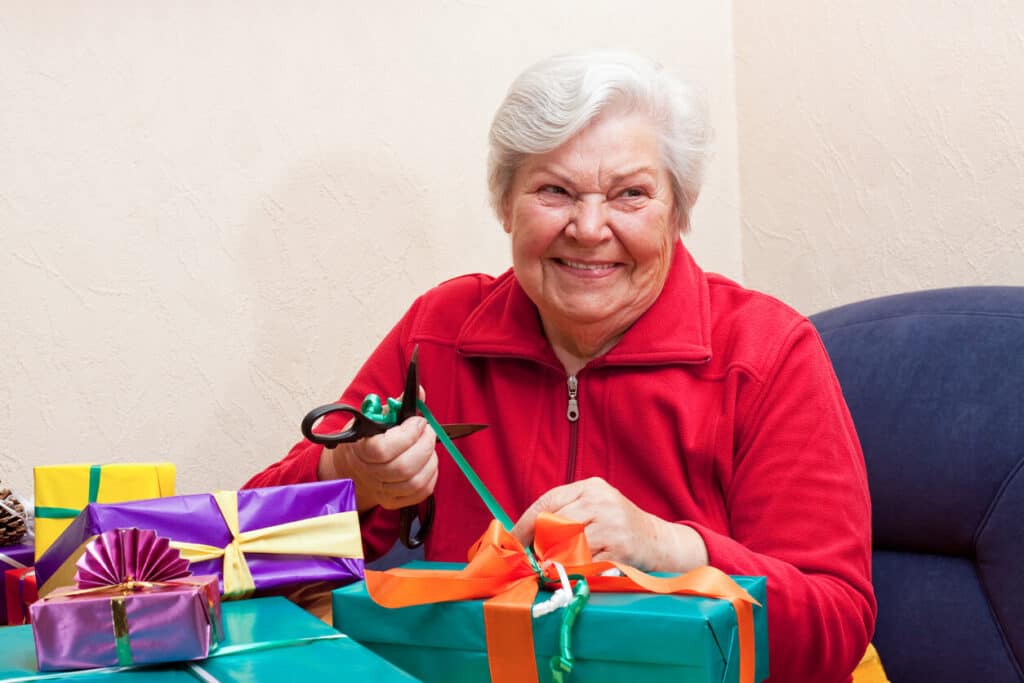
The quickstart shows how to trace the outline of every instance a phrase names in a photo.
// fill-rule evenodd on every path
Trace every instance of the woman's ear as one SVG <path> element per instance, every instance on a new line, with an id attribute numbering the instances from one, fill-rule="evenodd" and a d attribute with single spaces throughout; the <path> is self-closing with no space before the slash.
<path id="1" fill-rule="evenodd" d="M 690 211 L 684 210 L 679 201 L 673 201 L 673 206 L 671 215 L 674 222 L 678 227 L 680 236 L 688 233 L 690 229 L 690 224 L 689 219 Z"/>

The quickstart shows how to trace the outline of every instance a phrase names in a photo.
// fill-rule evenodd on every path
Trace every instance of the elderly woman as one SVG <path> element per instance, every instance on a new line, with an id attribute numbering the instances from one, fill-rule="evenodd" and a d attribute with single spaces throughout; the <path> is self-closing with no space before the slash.
<path id="1" fill-rule="evenodd" d="M 864 462 L 850 417 L 823 346 L 808 320 L 778 301 L 699 268 L 681 242 L 699 191 L 706 137 L 702 110 L 689 91 L 653 63 L 629 54 L 587 53 L 547 58 L 516 79 L 492 122 L 489 173 L 491 203 L 511 241 L 513 268 L 497 277 L 475 274 L 449 280 L 421 296 L 373 353 L 340 400 L 357 406 L 364 395 L 401 388 L 412 350 L 418 344 L 420 379 L 439 420 L 487 423 L 490 428 L 463 441 L 461 450 L 504 508 L 519 519 L 514 532 L 529 543 L 537 513 L 546 510 L 584 523 L 595 558 L 624 562 L 646 570 L 681 572 L 709 563 L 730 574 L 767 575 L 771 681 L 824 683 L 847 680 L 873 634 L 875 603 L 870 580 L 870 512 Z M 437 456 L 433 431 L 417 416 L 378 436 L 328 451 L 305 440 L 247 484 L 261 486 L 343 477 L 354 479 L 368 558 L 387 552 L 398 533 L 398 509 L 436 495 L 436 520 L 425 547 L 427 559 L 460 561 L 490 521 L 489 512 L 450 458 Z"/>

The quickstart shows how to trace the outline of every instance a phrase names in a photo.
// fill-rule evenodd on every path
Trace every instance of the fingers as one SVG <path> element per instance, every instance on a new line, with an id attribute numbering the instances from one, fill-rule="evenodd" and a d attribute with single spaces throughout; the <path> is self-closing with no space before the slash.
<path id="1" fill-rule="evenodd" d="M 537 516 L 542 512 L 550 512 L 556 514 L 567 505 L 580 497 L 580 486 L 581 482 L 575 482 L 551 489 L 534 501 L 521 516 L 510 532 L 525 546 L 532 544 Z"/>
<path id="2" fill-rule="evenodd" d="M 656 518 L 642 510 L 615 488 L 601 478 L 592 478 L 552 489 L 541 496 L 528 508 L 511 532 L 525 545 L 532 544 L 537 516 L 542 512 L 549 512 L 564 518 L 582 523 L 589 548 L 595 560 L 622 562 L 642 568 L 651 566 L 651 556 L 656 548 L 657 540 L 651 530 Z"/>
<path id="3" fill-rule="evenodd" d="M 529 545 L 533 541 L 536 519 L 541 512 L 548 512 L 575 521 L 581 522 L 588 527 L 600 517 L 602 508 L 609 504 L 609 499 L 622 495 L 601 478 L 591 478 L 553 488 L 540 496 L 523 514 L 511 531 L 522 544 Z"/>
<path id="4" fill-rule="evenodd" d="M 417 416 L 409 419 L 382 434 L 353 443 L 339 453 L 336 469 L 340 476 L 349 476 L 355 481 L 361 510 L 366 505 L 379 505 L 388 509 L 394 509 L 418 503 L 432 493 L 438 477 L 438 462 L 435 450 L 436 437 L 423 418 Z"/>
<path id="5" fill-rule="evenodd" d="M 352 452 L 367 466 L 382 465 L 387 465 L 417 446 L 421 448 L 428 441 L 431 449 L 433 444 L 426 421 L 421 417 L 415 416 L 379 435 L 361 440 L 353 444 Z"/>

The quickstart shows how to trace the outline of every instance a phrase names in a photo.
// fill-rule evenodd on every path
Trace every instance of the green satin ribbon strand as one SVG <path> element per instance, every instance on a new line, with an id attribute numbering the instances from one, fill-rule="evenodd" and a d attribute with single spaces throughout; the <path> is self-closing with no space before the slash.
<path id="1" fill-rule="evenodd" d="M 418 409 L 461 471 L 493 516 L 506 530 L 511 531 L 514 525 L 510 518 L 458 449 L 422 400 L 417 400 Z M 553 683 L 565 683 L 566 676 L 573 670 L 575 662 L 571 650 L 571 632 L 579 614 L 588 600 L 590 592 L 585 577 L 574 575 L 571 579 L 576 580 L 573 599 L 563 613 L 559 636 L 560 643 L 559 654 L 551 658 L 550 663 Z M 375 394 L 368 394 L 362 403 L 361 410 L 365 416 L 385 426 L 394 426 L 401 403 L 396 398 L 388 398 L 386 411 L 380 397 Z M 546 578 L 531 548 L 525 548 L 527 557 L 542 586 L 546 586 L 554 582 Z"/>
<path id="2" fill-rule="evenodd" d="M 453 443 L 422 400 L 418 400 L 416 405 L 441 442 L 452 457 L 460 469 L 493 516 L 507 530 L 511 531 L 514 525 L 509 517 Z"/>
<path id="3" fill-rule="evenodd" d="M 514 524 L 456 447 L 422 400 L 417 400 L 417 407 L 439 439 L 485 504 L 491 513 L 503 526 L 507 530 L 511 530 Z M 371 420 L 386 427 L 394 427 L 402 404 L 397 398 L 389 397 L 386 401 L 386 406 L 378 394 L 367 394 L 361 405 L 361 412 Z"/>
<path id="4" fill-rule="evenodd" d="M 389 397 L 386 401 L 387 411 L 379 395 L 375 394 L 368 394 L 362 402 L 360 410 L 364 416 L 381 425 L 387 427 L 394 427 L 397 423 L 397 417 L 401 408 L 401 403 L 397 398 Z"/>
<path id="5" fill-rule="evenodd" d="M 39 519 L 55 519 L 76 518 L 82 509 L 70 508 L 45 507 L 35 507 L 35 517 Z"/>
<path id="6" fill-rule="evenodd" d="M 574 596 L 563 612 L 559 635 L 560 639 L 560 650 L 558 655 L 552 657 L 549 663 L 552 676 L 552 683 L 565 683 L 566 677 L 574 669 L 575 659 L 571 652 L 571 632 L 578 616 L 589 599 L 590 589 L 585 577 L 581 575 L 570 575 L 569 579 L 577 581 L 574 591 Z"/>
<path id="7" fill-rule="evenodd" d="M 41 507 L 36 506 L 35 509 L 35 517 L 45 519 L 65 519 L 77 517 L 83 508 Z M 91 465 L 89 473 L 89 479 L 88 502 L 93 503 L 97 502 L 102 472 L 102 465 Z"/>
<path id="8" fill-rule="evenodd" d="M 102 466 L 94 465 L 90 467 L 88 502 L 93 503 L 97 502 L 101 476 L 102 472 Z"/>
<path id="9" fill-rule="evenodd" d="M 218 626 L 219 621 L 216 617 L 216 613 L 213 602 L 208 600 L 208 616 L 210 624 L 210 642 L 209 653 L 213 653 L 219 646 L 220 642 L 224 636 L 222 632 L 222 626 Z"/>
<path id="10" fill-rule="evenodd" d="M 570 578 L 576 581 L 573 599 L 563 612 L 559 635 L 560 644 L 559 654 L 551 658 L 550 663 L 553 683 L 565 683 L 566 677 L 574 668 L 575 661 L 571 651 L 571 632 L 578 616 L 588 600 L 590 591 L 584 576 L 574 575 Z M 494 517 L 507 530 L 511 531 L 514 525 L 509 517 L 449 437 L 422 400 L 417 400 L 417 407 L 471 485 Z M 547 579 L 534 554 L 532 548 L 525 548 L 527 557 L 542 586 L 546 586 L 553 582 Z"/>
<path id="11" fill-rule="evenodd" d="M 134 662 L 131 648 L 128 619 L 126 611 L 126 602 L 123 596 L 110 599 L 110 607 L 118 661 L 118 665 L 122 667 L 132 666 Z"/>

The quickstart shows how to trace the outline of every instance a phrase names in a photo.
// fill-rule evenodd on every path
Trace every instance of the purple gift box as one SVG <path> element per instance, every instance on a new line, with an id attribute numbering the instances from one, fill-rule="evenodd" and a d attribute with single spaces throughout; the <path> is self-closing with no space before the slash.
<path id="1" fill-rule="evenodd" d="M 48 671 L 180 661 L 204 658 L 222 637 L 218 577 L 211 575 L 176 579 L 153 587 L 130 591 L 111 590 L 84 594 L 77 587 L 61 587 L 30 606 L 39 671 Z"/>
<path id="2" fill-rule="evenodd" d="M 32 566 L 34 555 L 34 541 L 30 538 L 28 542 L 7 546 L 0 546 L 0 578 L 7 569 L 18 569 Z M 5 590 L 0 590 L 0 626 L 4 621 L 7 613 L 6 608 L 6 594 Z"/>
<path id="3" fill-rule="evenodd" d="M 278 592 L 312 581 L 347 583 L 363 578 L 362 550 L 353 484 L 349 479 L 218 493 L 176 496 L 121 503 L 90 503 L 35 564 L 41 596 L 47 596 L 55 587 L 73 585 L 74 564 L 91 538 L 110 529 L 135 527 L 154 530 L 157 535 L 168 538 L 191 563 L 193 574 L 218 574 L 222 593 L 225 589 L 224 568 L 240 564 L 251 574 L 252 584 L 241 592 L 236 590 L 238 582 L 232 577 L 225 598 L 249 596 L 254 588 L 256 593 Z M 237 516 L 237 533 L 233 532 L 228 520 Z M 229 509 L 237 498 L 237 512 Z"/>

